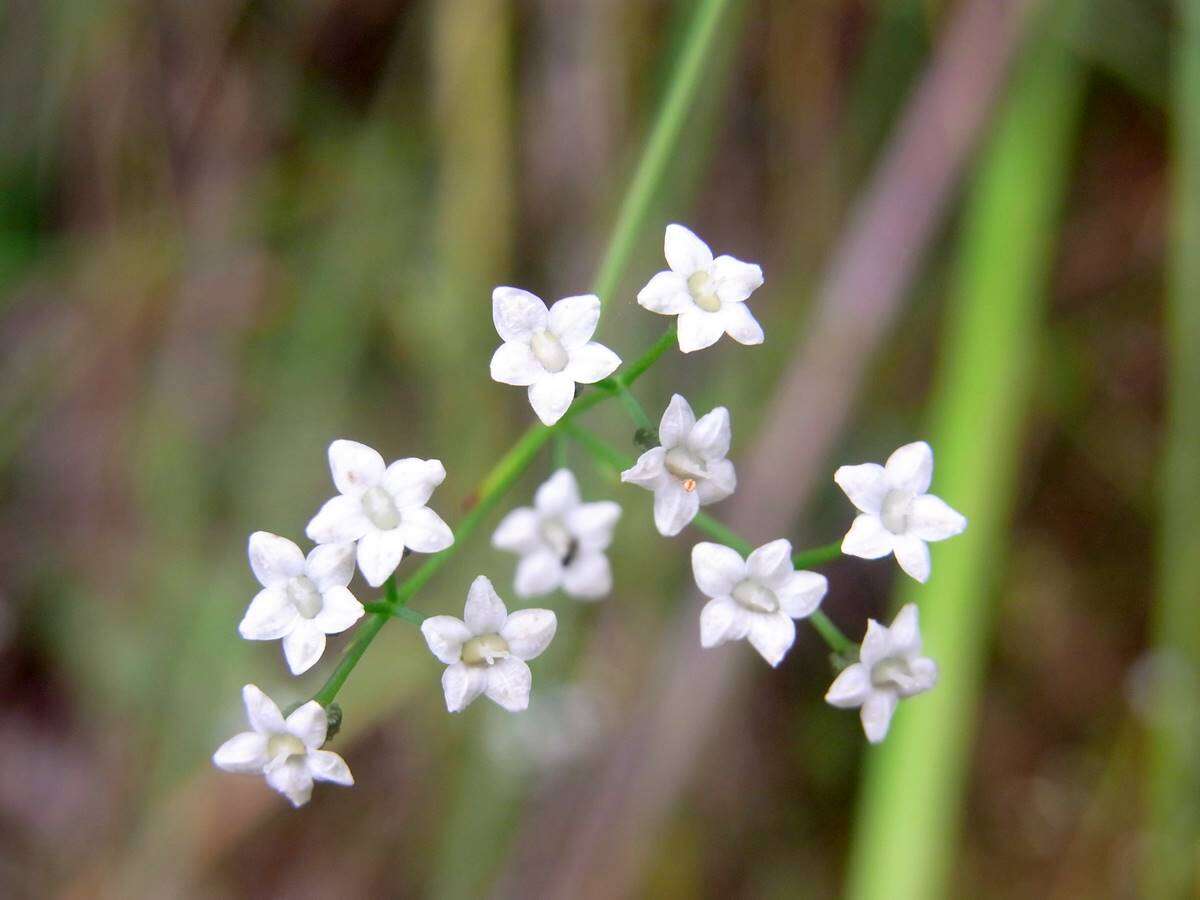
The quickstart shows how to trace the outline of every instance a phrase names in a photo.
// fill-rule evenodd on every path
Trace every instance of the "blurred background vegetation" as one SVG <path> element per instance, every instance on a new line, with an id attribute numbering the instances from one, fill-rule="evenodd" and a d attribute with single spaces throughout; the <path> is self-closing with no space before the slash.
<path id="1" fill-rule="evenodd" d="M 1200 528 L 1200 15 L 1194 2 L 937 0 L 642 2 L 323 0 L 9 0 L 0 17 L 0 896 L 1194 897 L 1200 856 Z M 936 548 L 930 585 L 903 584 L 894 564 L 846 560 L 831 566 L 826 612 L 854 638 L 900 600 L 918 602 L 944 683 L 903 707 L 884 747 L 867 749 L 855 717 L 822 704 L 830 673 L 822 643 L 806 628 L 780 671 L 767 671 L 743 644 L 711 652 L 698 666 L 742 666 L 724 695 L 695 684 L 696 705 L 668 703 L 674 628 L 695 644 L 686 546 L 654 535 L 646 498 L 571 455 L 587 496 L 621 499 L 613 597 L 591 607 L 552 597 L 563 623 L 553 649 L 535 665 L 534 708 L 518 719 L 478 704 L 458 718 L 444 714 L 437 665 L 408 625 L 386 627 L 340 696 L 346 722 L 337 742 L 360 786 L 323 790 L 298 814 L 259 782 L 211 772 L 210 752 L 242 723 L 238 687 L 251 680 L 285 704 L 315 691 L 347 637 L 304 679 L 289 678 L 277 646 L 239 641 L 235 625 L 254 591 L 244 540 L 256 528 L 296 537 L 330 489 L 324 449 L 334 436 L 354 437 L 395 456 L 441 457 L 450 474 L 433 503 L 453 527 L 482 475 L 532 420 L 522 393 L 489 381 L 491 286 L 515 283 L 551 299 L 592 285 L 647 136 L 687 49 L 701 50 L 696 94 L 687 98 L 606 303 L 600 338 L 630 360 L 662 332 L 632 297 L 660 264 L 664 223 L 684 220 L 719 249 L 763 264 L 768 280 L 752 301 L 768 343 L 665 358 L 636 389 L 653 412 L 679 389 L 700 409 L 729 405 L 744 482 L 759 459 L 795 459 L 812 488 L 785 512 L 798 545 L 839 538 L 851 515 L 828 473 L 927 436 L 939 454 L 934 490 L 973 519 L 967 536 Z M 425 613 L 458 611 L 471 577 L 488 572 L 509 596 L 513 563 L 479 537 L 412 602 Z M 853 374 L 780 392 L 785 374 L 812 361 Z M 591 417 L 605 436 L 632 453 L 628 423 L 613 403 Z M 930 118 L 921 90 L 940 83 L 971 106 Z M 510 498 L 523 503 L 553 465 L 547 452 Z M 840 309 L 863 314 L 858 329 L 833 329 Z M 715 15 L 701 45 L 691 22 Z"/>

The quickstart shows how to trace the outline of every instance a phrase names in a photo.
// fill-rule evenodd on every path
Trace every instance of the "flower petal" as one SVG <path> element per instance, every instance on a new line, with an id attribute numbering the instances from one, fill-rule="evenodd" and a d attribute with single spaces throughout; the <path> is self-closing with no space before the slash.
<path id="1" fill-rule="evenodd" d="M 723 306 L 720 315 L 723 321 L 724 332 L 740 344 L 749 346 L 760 345 L 764 340 L 764 331 L 745 303 L 732 303 Z"/>
<path id="2" fill-rule="evenodd" d="M 507 657 L 486 668 L 486 684 L 485 691 L 488 697 L 503 708 L 511 712 L 523 711 L 528 707 L 531 684 L 531 672 L 526 662 L 514 657 Z"/>
<path id="3" fill-rule="evenodd" d="M 664 238 L 664 255 L 672 270 L 685 278 L 702 269 L 707 269 L 713 262 L 713 256 L 709 246 L 685 226 L 673 223 L 667 226 Z"/>
<path id="4" fill-rule="evenodd" d="M 321 748 L 327 737 L 328 720 L 326 710 L 314 699 L 303 704 L 288 716 L 286 720 L 287 731 L 300 740 L 310 750 Z"/>
<path id="5" fill-rule="evenodd" d="M 545 374 L 545 368 L 537 359 L 528 343 L 512 341 L 501 344 L 493 354 L 490 364 L 490 376 L 495 382 L 516 386 L 530 386 Z"/>
<path id="6" fill-rule="evenodd" d="M 447 709 L 451 713 L 461 712 L 483 692 L 487 685 L 487 673 L 484 668 L 477 666 L 469 666 L 459 661 L 445 668 L 442 678 L 442 683 Z"/>
<path id="7" fill-rule="evenodd" d="M 920 657 L 910 661 L 909 668 L 911 679 L 910 683 L 900 688 L 901 697 L 910 697 L 931 690 L 936 684 L 938 677 L 938 667 L 935 661 L 927 657 Z"/>
<path id="8" fill-rule="evenodd" d="M 312 620 L 313 624 L 326 634 L 335 634 L 343 632 L 353 626 L 364 614 L 364 607 L 345 586 L 334 586 L 322 593 L 322 609 Z"/>
<path id="9" fill-rule="evenodd" d="M 465 607 L 464 622 L 473 635 L 479 635 L 499 633 L 505 622 L 508 614 L 505 605 L 495 590 L 491 580 L 481 575 L 474 579 L 469 589 Z"/>
<path id="10" fill-rule="evenodd" d="M 326 634 L 309 620 L 301 618 L 296 623 L 294 627 L 282 640 L 285 658 L 293 675 L 300 675 L 315 665 L 322 655 L 326 645 Z"/>
<path id="11" fill-rule="evenodd" d="M 834 480 L 854 505 L 861 512 L 879 516 L 884 499 L 891 488 L 884 467 L 874 463 L 840 466 L 834 474 Z"/>
<path id="12" fill-rule="evenodd" d="M 421 630 L 431 651 L 438 660 L 449 665 L 460 661 L 462 646 L 474 636 L 463 621 L 449 615 L 438 615 L 426 618 L 421 625 Z"/>
<path id="13" fill-rule="evenodd" d="M 572 404 L 575 392 L 575 382 L 565 371 L 554 374 L 546 374 L 528 388 L 528 397 L 532 408 L 542 422 L 547 426 L 555 424 Z"/>
<path id="14" fill-rule="evenodd" d="M 526 597 L 542 596 L 556 590 L 562 582 L 563 568 L 561 561 L 554 553 L 544 549 L 539 549 L 522 557 L 518 563 L 514 578 L 514 590 L 519 596 Z"/>
<path id="15" fill-rule="evenodd" d="M 697 491 L 701 505 L 707 505 L 718 502 L 733 494 L 736 489 L 737 483 L 736 473 L 733 463 L 726 459 L 708 463 L 708 474 L 706 478 L 700 480 Z"/>
<path id="16" fill-rule="evenodd" d="M 359 498 L 339 494 L 326 502 L 307 525 L 306 534 L 309 539 L 317 543 L 343 543 L 359 540 L 372 526 L 363 509 Z"/>
<path id="17" fill-rule="evenodd" d="M 435 489 L 446 479 L 446 470 L 441 461 L 436 459 L 404 458 L 389 464 L 381 484 L 391 496 L 397 508 L 403 511 L 409 508 L 426 506 Z"/>
<path id="18" fill-rule="evenodd" d="M 313 779 L 305 760 L 298 757 L 288 759 L 279 765 L 269 769 L 266 773 L 266 780 L 269 786 L 286 797 L 294 807 L 299 807 L 307 803 L 311 798 Z"/>
<path id="19" fill-rule="evenodd" d="M 892 488 L 914 495 L 926 494 L 930 485 L 933 467 L 933 456 L 931 447 L 924 440 L 902 446 L 891 454 L 885 465 L 888 480 Z"/>
<path id="20" fill-rule="evenodd" d="M 509 512 L 501 521 L 492 535 L 492 547 L 514 553 L 525 554 L 541 547 L 542 543 L 539 532 L 540 518 L 532 507 L 520 507 Z"/>
<path id="21" fill-rule="evenodd" d="M 357 546 L 357 560 L 359 568 L 369 584 L 373 587 L 380 587 L 396 569 L 403 558 L 405 547 L 405 539 L 401 529 L 397 528 L 387 531 L 371 530 L 360 539 Z"/>
<path id="22" fill-rule="evenodd" d="M 677 319 L 678 341 L 681 352 L 688 353 L 703 349 L 715 344 L 726 331 L 726 320 L 723 312 L 711 313 L 694 307 L 680 314 Z"/>
<path id="23" fill-rule="evenodd" d="M 562 468 L 555 471 L 535 492 L 534 503 L 536 510 L 544 517 L 556 517 L 562 515 L 580 505 L 580 496 L 577 481 L 570 469 Z"/>
<path id="24" fill-rule="evenodd" d="M 715 259 L 709 273 L 716 283 L 716 293 L 723 303 L 738 304 L 744 301 L 763 284 L 763 273 L 759 265 L 742 261 L 730 255 L 721 255 Z"/>
<path id="25" fill-rule="evenodd" d="M 702 593 L 711 598 L 720 598 L 729 596 L 737 584 L 746 578 L 747 574 L 746 564 L 741 555 L 728 546 L 710 542 L 701 542 L 693 546 L 691 556 L 692 568 L 695 581 Z"/>
<path id="26" fill-rule="evenodd" d="M 590 341 L 596 329 L 601 310 L 599 297 L 589 294 L 564 298 L 554 303 L 549 310 L 549 329 L 568 351 L 580 348 Z"/>
<path id="27" fill-rule="evenodd" d="M 304 573 L 304 557 L 298 546 L 293 542 L 283 537 L 264 531 L 257 531 L 250 536 L 248 547 L 249 562 L 255 576 L 264 588 L 281 587 L 292 578 Z"/>
<path id="28" fill-rule="evenodd" d="M 926 543 L 913 535 L 895 535 L 893 540 L 895 557 L 900 566 L 906 573 L 919 582 L 923 583 L 928 580 L 931 570 L 930 554 Z"/>
<path id="29" fill-rule="evenodd" d="M 607 595 L 612 590 L 612 575 L 610 562 L 604 553 L 592 551 L 580 551 L 569 566 L 565 567 L 562 582 L 563 589 L 571 597 L 586 600 L 598 599 Z"/>
<path id="30" fill-rule="evenodd" d="M 453 544 L 454 540 L 452 531 L 437 513 L 424 505 L 403 509 L 401 513 L 401 523 L 398 530 L 403 535 L 403 543 L 414 551 L 424 553 L 440 552 Z"/>
<path id="31" fill-rule="evenodd" d="M 844 538 L 841 547 L 843 553 L 867 559 L 877 559 L 888 555 L 893 549 L 895 536 L 885 528 L 877 516 L 864 513 L 856 517 Z"/>
<path id="32" fill-rule="evenodd" d="M 861 706 L 870 695 L 872 688 L 869 671 L 862 663 L 855 663 L 844 669 L 835 679 L 825 695 L 826 702 L 838 708 L 853 708 Z"/>
<path id="33" fill-rule="evenodd" d="M 730 412 L 724 407 L 717 407 L 696 421 L 686 438 L 686 446 L 705 461 L 722 460 L 729 452 L 731 440 Z"/>
<path id="34" fill-rule="evenodd" d="M 659 437 L 662 447 L 669 449 L 685 443 L 696 423 L 693 411 L 687 400 L 681 394 L 674 394 L 671 399 L 660 420 L 659 431 Z"/>
<path id="35" fill-rule="evenodd" d="M 720 597 L 711 600 L 703 607 L 700 617 L 700 634 L 702 647 L 711 648 L 730 641 L 743 639 L 749 633 L 751 613 L 729 597 Z"/>
<path id="36" fill-rule="evenodd" d="M 513 612 L 498 633 L 508 643 L 510 654 L 522 660 L 531 660 L 540 655 L 547 647 L 554 636 L 557 626 L 557 620 L 554 612 L 546 609 L 526 609 Z"/>
<path id="37" fill-rule="evenodd" d="M 864 732 L 871 743 L 880 743 L 886 736 L 890 726 L 890 722 L 898 703 L 898 697 L 895 692 L 888 690 L 876 690 L 871 693 L 864 702 L 861 709 L 860 716 Z"/>
<path id="38" fill-rule="evenodd" d="M 757 650 L 767 663 L 774 667 L 778 666 L 794 643 L 795 639 L 795 622 L 783 612 L 751 614 L 750 630 L 747 637 L 752 646 Z"/>
<path id="39" fill-rule="evenodd" d="M 888 629 L 889 638 L 893 654 L 901 656 L 911 656 L 919 654 L 922 649 L 922 641 L 920 633 L 918 607 L 912 603 L 908 603 L 898 612 Z"/>
<path id="40" fill-rule="evenodd" d="M 803 570 L 792 572 L 785 576 L 780 584 L 773 588 L 783 612 L 794 619 L 805 618 L 817 610 L 828 589 L 828 582 L 825 576 L 811 571 Z"/>
<path id="41" fill-rule="evenodd" d="M 540 298 L 526 291 L 512 287 L 498 287 L 493 290 L 492 299 L 493 322 L 500 337 L 507 342 L 528 342 L 535 332 L 545 329 L 548 323 L 548 312 L 545 304 Z"/>
<path id="42" fill-rule="evenodd" d="M 248 607 L 238 627 L 239 634 L 246 640 L 273 640 L 281 638 L 290 632 L 299 615 L 295 607 L 288 599 L 283 590 L 264 589 L 257 594 Z"/>
<path id="43" fill-rule="evenodd" d="M 649 311 L 664 315 L 676 315 L 695 306 L 688 289 L 686 278 L 673 271 L 662 271 L 653 276 L 637 295 L 638 304 Z"/>
<path id="44" fill-rule="evenodd" d="M 254 731 L 238 733 L 222 744 L 212 756 L 213 764 L 224 771 L 243 774 L 260 774 L 268 762 L 267 748 L 268 736 Z"/>
<path id="45" fill-rule="evenodd" d="M 607 548 L 611 542 L 614 529 L 622 513 L 620 505 L 613 501 L 600 501 L 582 504 L 566 513 L 564 524 L 579 543 L 582 548 L 599 551 Z"/>
<path id="46" fill-rule="evenodd" d="M 611 350 L 598 342 L 591 342 L 571 350 L 569 363 L 564 371 L 573 381 L 583 384 L 593 384 L 611 375 L 621 365 L 621 359 Z"/>
<path id="47" fill-rule="evenodd" d="M 326 543 L 320 544 L 310 551 L 305 563 L 304 574 L 311 580 L 318 591 L 323 592 L 333 587 L 346 587 L 352 579 L 355 567 L 355 546 L 350 542 L 343 543 Z"/>
<path id="48" fill-rule="evenodd" d="M 653 491 L 666 475 L 665 468 L 665 461 L 666 449 L 660 446 L 651 449 L 641 454 L 633 467 L 622 472 L 621 477 L 622 482 L 634 484 Z"/>
<path id="49" fill-rule="evenodd" d="M 243 687 L 242 694 L 248 722 L 257 733 L 269 735 L 280 733 L 286 730 L 283 717 L 277 705 L 256 686 L 251 683 Z"/>
<path id="50" fill-rule="evenodd" d="M 785 539 L 779 539 L 763 545 L 752 551 L 746 560 L 747 576 L 771 588 L 794 569 L 791 561 L 792 549 L 790 542 Z"/>
<path id="51" fill-rule="evenodd" d="M 967 519 L 935 495 L 923 494 L 914 498 L 908 512 L 908 532 L 923 541 L 940 541 L 961 533 L 966 529 Z"/>
<path id="52" fill-rule="evenodd" d="M 889 629 L 873 619 L 868 619 L 867 630 L 860 648 L 859 655 L 860 662 L 870 670 L 879 662 L 892 654 L 892 643 Z"/>
<path id="53" fill-rule="evenodd" d="M 661 535 L 669 537 L 677 535 L 692 521 L 699 510 L 699 491 L 686 491 L 679 482 L 673 479 L 667 479 L 655 489 L 654 502 L 654 521 Z"/>
<path id="54" fill-rule="evenodd" d="M 341 756 L 333 752 L 318 749 L 310 751 L 307 755 L 306 760 L 307 766 L 312 777 L 317 780 L 351 787 L 355 782 L 347 764 Z"/>
<path id="55" fill-rule="evenodd" d="M 358 496 L 381 480 L 385 469 L 383 457 L 375 450 L 358 442 L 343 439 L 339 439 L 332 442 L 328 450 L 328 456 L 334 483 L 341 495 Z"/>

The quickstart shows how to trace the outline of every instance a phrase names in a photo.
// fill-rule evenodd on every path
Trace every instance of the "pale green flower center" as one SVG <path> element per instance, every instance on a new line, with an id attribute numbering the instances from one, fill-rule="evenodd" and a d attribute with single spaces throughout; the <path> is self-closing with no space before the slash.
<path id="1" fill-rule="evenodd" d="M 776 612 L 779 608 L 778 599 L 773 592 L 753 579 L 745 579 L 738 583 L 732 591 L 733 598 L 743 606 L 753 611 L 766 612 Z"/>
<path id="2" fill-rule="evenodd" d="M 715 290 L 715 283 L 707 271 L 701 270 L 692 274 L 687 281 L 688 289 L 696 305 L 701 309 L 707 312 L 714 313 L 721 310 L 721 301 Z"/>
<path id="3" fill-rule="evenodd" d="M 561 372 L 567 365 L 569 361 L 569 356 L 559 339 L 548 330 L 542 330 L 535 333 L 531 339 L 530 346 L 534 355 L 546 371 L 552 373 Z"/>
<path id="4" fill-rule="evenodd" d="M 871 670 L 871 681 L 874 686 L 879 688 L 892 687 L 905 687 L 912 684 L 914 679 L 910 666 L 904 658 L 892 657 L 879 661 Z"/>
<path id="5" fill-rule="evenodd" d="M 287 584 L 287 596 L 296 609 L 303 617 L 310 619 L 314 617 L 321 611 L 323 603 L 321 594 L 311 580 L 306 576 L 301 575 L 293 578 Z"/>
<path id="6" fill-rule="evenodd" d="M 400 514 L 390 494 L 380 486 L 374 486 L 366 491 L 362 497 L 362 507 L 369 520 L 380 530 L 392 530 L 400 524 Z"/>
<path id="7" fill-rule="evenodd" d="M 281 755 L 289 757 L 306 755 L 307 749 L 300 739 L 289 733 L 274 734 L 268 739 L 267 754 L 272 761 Z"/>
<path id="8" fill-rule="evenodd" d="M 509 645 L 499 634 L 486 634 L 471 639 L 464 644 L 461 656 L 461 661 L 469 665 L 492 665 L 497 659 L 506 658 L 509 654 Z"/>
<path id="9" fill-rule="evenodd" d="M 699 481 L 707 477 L 707 470 L 703 462 L 699 460 L 686 449 L 682 447 L 676 447 L 667 451 L 664 462 L 666 470 L 680 481 L 686 491 L 691 492 L 696 490 Z"/>
<path id="10" fill-rule="evenodd" d="M 539 530 L 542 541 L 566 565 L 574 555 L 577 548 L 577 543 L 574 537 L 562 522 L 556 518 L 550 518 L 541 522 Z"/>
<path id="11" fill-rule="evenodd" d="M 886 495 L 882 504 L 880 518 L 884 526 L 891 532 L 895 534 L 901 534 L 906 532 L 908 527 L 908 515 L 911 504 L 912 498 L 907 492 L 893 490 Z"/>

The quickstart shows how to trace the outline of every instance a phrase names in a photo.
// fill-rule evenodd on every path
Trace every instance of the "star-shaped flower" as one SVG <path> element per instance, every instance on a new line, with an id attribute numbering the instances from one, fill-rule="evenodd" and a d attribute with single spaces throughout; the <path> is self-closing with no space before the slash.
<path id="1" fill-rule="evenodd" d="M 657 273 L 637 295 L 637 302 L 647 310 L 664 315 L 677 315 L 679 348 L 685 353 L 709 347 L 724 333 L 743 345 L 760 345 L 764 339 L 763 330 L 744 302 L 764 282 L 761 266 L 744 262 L 726 254 L 715 258 L 707 244 L 683 225 L 669 224 L 665 231 L 664 249 L 669 270 Z"/>
<path id="2" fill-rule="evenodd" d="M 816 611 L 827 591 L 827 579 L 818 573 L 793 569 L 791 542 L 781 538 L 755 549 L 745 560 L 733 549 L 716 543 L 698 543 L 692 549 L 692 563 L 695 580 L 702 593 L 711 598 L 702 610 L 700 618 L 701 643 L 706 649 L 730 641 L 747 639 L 771 666 L 777 666 L 794 643 L 795 635 L 794 619 L 802 619 Z"/>
<path id="3" fill-rule="evenodd" d="M 558 421 L 573 401 L 576 383 L 592 384 L 610 375 L 620 364 L 620 358 L 608 348 L 591 340 L 597 326 L 601 308 L 599 298 L 594 295 L 573 296 L 559 300 L 548 309 L 542 300 L 529 292 L 511 287 L 497 287 L 493 292 L 493 322 L 503 342 L 491 359 L 491 378 L 500 383 L 527 387 L 530 404 L 543 423 L 550 426 Z"/>
<path id="4" fill-rule="evenodd" d="M 681 395 L 674 394 L 660 422 L 659 435 L 661 445 L 643 453 L 632 468 L 621 473 L 621 480 L 654 491 L 654 518 L 657 529 L 664 536 L 676 536 L 692 521 L 701 506 L 717 502 L 731 495 L 736 487 L 736 474 L 732 463 L 726 459 L 731 440 L 730 416 L 726 407 L 715 408 L 697 421 L 689 404 Z"/>
<path id="5" fill-rule="evenodd" d="M 251 568 L 263 588 L 252 600 L 239 626 L 241 636 L 249 640 L 283 640 L 283 650 L 291 672 L 296 676 L 308 670 L 320 659 L 326 644 L 326 635 L 339 633 L 351 627 L 364 613 L 363 607 L 347 588 L 354 571 L 354 546 L 350 543 L 318 545 L 306 558 L 295 543 L 278 535 L 260 531 L 251 535 L 248 550 Z"/>
<path id="6" fill-rule="evenodd" d="M 930 556 L 926 542 L 943 540 L 960 533 L 966 528 L 967 520 L 938 497 L 927 493 L 932 478 L 933 456 L 930 446 L 922 441 L 902 446 L 891 455 L 884 466 L 872 463 L 839 467 L 833 478 L 860 512 L 843 540 L 842 551 L 847 554 L 869 559 L 877 559 L 893 553 L 902 569 L 917 581 L 926 582 L 930 573 Z"/>
<path id="7" fill-rule="evenodd" d="M 429 617 L 420 626 L 431 651 L 442 662 L 447 664 L 442 680 L 447 708 L 451 713 L 460 712 L 483 692 L 503 709 L 515 712 L 528 708 L 532 674 L 526 662 L 539 656 L 551 642 L 557 626 L 555 613 L 544 609 L 525 609 L 510 614 L 488 578 L 479 575 L 470 586 L 465 606 L 464 620 L 445 615 Z"/>
<path id="8" fill-rule="evenodd" d="M 378 587 L 396 570 L 406 549 L 424 553 L 439 552 L 453 544 L 453 535 L 446 523 L 426 505 L 434 490 L 445 479 L 446 473 L 441 461 L 412 458 L 400 459 L 387 466 L 378 452 L 360 443 L 338 439 L 330 445 L 328 453 L 333 480 L 340 494 L 326 502 L 307 526 L 307 537 L 319 544 L 357 541 L 357 564 L 371 586 Z"/>
<path id="9" fill-rule="evenodd" d="M 568 595 L 582 599 L 595 599 L 605 596 L 612 588 L 611 568 L 604 552 L 611 542 L 614 527 L 621 514 L 619 504 L 609 501 L 582 503 L 575 477 L 568 469 L 560 469 L 537 489 L 533 506 L 514 509 L 501 521 L 492 538 L 493 546 L 520 555 L 515 576 L 515 590 L 519 596 L 528 597 L 546 594 L 561 587 Z"/>
<path id="10" fill-rule="evenodd" d="M 338 754 L 320 749 L 326 740 L 327 718 L 325 709 L 315 701 L 306 702 L 285 719 L 277 705 L 252 683 L 242 689 L 247 718 L 253 730 L 237 734 L 219 747 L 212 758 L 217 767 L 229 772 L 264 775 L 269 786 L 289 799 L 295 808 L 307 803 L 311 796 L 314 779 L 349 786 L 355 782 L 344 760 Z"/>
<path id="11" fill-rule="evenodd" d="M 866 634 L 860 649 L 859 661 L 843 670 L 833 682 L 826 695 L 826 701 L 837 708 L 861 708 L 860 716 L 865 734 L 870 742 L 878 743 L 887 735 L 892 716 L 900 699 L 910 697 L 932 689 L 937 682 L 938 670 L 935 661 L 921 655 L 922 646 L 916 605 L 908 604 L 901 609 L 889 628 L 869 619 Z"/>

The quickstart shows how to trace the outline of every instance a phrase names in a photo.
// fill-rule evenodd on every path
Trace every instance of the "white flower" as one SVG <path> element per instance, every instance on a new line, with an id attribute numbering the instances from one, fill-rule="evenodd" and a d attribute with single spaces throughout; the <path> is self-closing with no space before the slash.
<path id="1" fill-rule="evenodd" d="M 482 693 L 507 711 L 522 711 L 528 707 L 532 673 L 525 661 L 534 659 L 546 649 L 554 635 L 557 624 L 555 613 L 544 609 L 525 609 L 509 614 L 488 577 L 478 576 L 468 591 L 463 620 L 444 615 L 427 618 L 420 627 L 432 653 L 447 666 L 442 679 L 447 708 L 451 713 L 460 712 Z"/>
<path id="2" fill-rule="evenodd" d="M 412 458 L 400 459 L 387 466 L 378 452 L 360 443 L 347 440 L 336 440 L 330 445 L 328 453 L 333 480 L 340 494 L 325 503 L 307 526 L 307 537 L 319 544 L 357 541 L 357 564 L 371 586 L 378 587 L 396 570 L 406 549 L 424 553 L 439 552 L 453 544 L 453 535 L 446 523 L 426 505 L 434 490 L 445 479 L 446 473 L 441 461 Z"/>
<path id="3" fill-rule="evenodd" d="M 325 709 L 315 701 L 306 702 L 285 719 L 277 705 L 252 683 L 243 687 L 243 697 L 248 721 L 253 730 L 237 734 L 219 747 L 212 758 L 217 767 L 229 772 L 264 775 L 269 786 L 288 798 L 296 808 L 310 800 L 314 779 L 347 786 L 355 784 L 352 775 L 344 760 L 338 754 L 320 749 L 326 738 L 327 718 Z"/>
<path id="4" fill-rule="evenodd" d="M 349 543 L 319 545 L 311 551 L 306 559 L 297 545 L 286 538 L 261 531 L 251 534 L 248 551 L 251 568 L 263 588 L 252 600 L 239 626 L 241 636 L 249 640 L 283 640 L 284 653 L 292 673 L 297 676 L 308 670 L 320 659 L 326 644 L 326 635 L 339 633 L 351 627 L 364 613 L 363 607 L 347 588 L 354 571 L 354 546 Z"/>
<path id="5" fill-rule="evenodd" d="M 692 521 L 701 506 L 717 502 L 731 495 L 736 487 L 736 474 L 732 463 L 726 459 L 731 440 L 729 411 L 723 407 L 715 408 L 697 421 L 689 404 L 682 396 L 675 394 L 662 417 L 659 428 L 660 446 L 643 453 L 632 468 L 621 473 L 621 480 L 654 491 L 654 519 L 659 532 L 665 536 L 676 536 Z"/>
<path id="6" fill-rule="evenodd" d="M 831 685 L 824 699 L 837 708 L 861 708 L 860 715 L 865 734 L 870 742 L 877 743 L 885 738 L 898 701 L 932 689 L 936 683 L 938 675 L 937 665 L 932 659 L 922 656 L 917 607 L 909 603 L 899 611 L 890 628 L 870 619 L 860 651 L 859 660 L 842 671 Z"/>
<path id="7" fill-rule="evenodd" d="M 917 581 L 926 582 L 930 573 L 930 556 L 926 542 L 944 540 L 965 530 L 967 520 L 936 496 L 927 493 L 932 478 L 933 458 L 931 447 L 925 442 L 914 442 L 901 447 L 890 456 L 884 466 L 872 463 L 839 467 L 833 478 L 861 513 L 854 520 L 842 543 L 843 553 L 869 559 L 877 559 L 893 553 L 902 569 Z"/>
<path id="8" fill-rule="evenodd" d="M 592 384 L 610 375 L 620 364 L 620 358 L 608 348 L 591 340 L 597 326 L 601 308 L 600 299 L 593 294 L 563 298 L 548 309 L 542 300 L 529 292 L 511 287 L 496 287 L 493 292 L 493 320 L 497 331 L 504 342 L 493 355 L 490 366 L 491 376 L 497 382 L 517 386 L 527 386 L 530 404 L 544 424 L 553 426 L 567 410 L 574 398 L 576 383 Z"/>
<path id="9" fill-rule="evenodd" d="M 744 302 L 763 282 L 762 270 L 758 265 L 743 262 L 727 254 L 714 258 L 710 247 L 683 225 L 669 224 L 665 231 L 664 252 L 670 269 L 656 274 L 637 295 L 637 301 L 643 307 L 657 314 L 678 316 L 678 340 L 681 351 L 686 353 L 712 346 L 724 332 L 742 345 L 758 345 L 764 341 L 763 330 Z"/>
<path id="10" fill-rule="evenodd" d="M 595 599 L 605 596 L 612 588 L 612 572 L 604 550 L 611 544 L 613 530 L 621 512 L 619 504 L 609 501 L 582 503 L 575 478 L 569 470 L 561 468 L 537 489 L 533 506 L 514 509 L 499 524 L 492 538 L 493 546 L 521 555 L 515 575 L 515 591 L 521 597 L 544 595 L 561 587 L 568 595 L 583 599 Z"/>
<path id="11" fill-rule="evenodd" d="M 804 618 L 816 611 L 828 588 L 827 579 L 818 573 L 793 569 L 791 544 L 783 538 L 758 547 L 744 560 L 734 549 L 715 543 L 698 543 L 692 549 L 692 563 L 695 580 L 702 593 L 711 598 L 702 610 L 700 618 L 701 644 L 707 649 L 734 640 L 747 639 L 770 665 L 777 667 L 795 640 L 794 619 Z"/>

